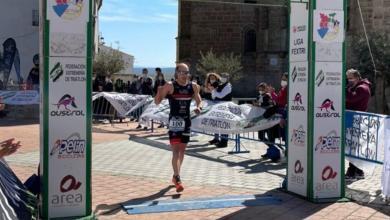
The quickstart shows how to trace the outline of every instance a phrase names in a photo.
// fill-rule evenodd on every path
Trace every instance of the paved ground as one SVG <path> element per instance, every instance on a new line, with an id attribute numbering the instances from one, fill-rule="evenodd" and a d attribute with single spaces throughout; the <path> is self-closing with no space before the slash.
<path id="1" fill-rule="evenodd" d="M 170 166 L 170 154 L 167 137 L 164 130 L 160 129 L 152 134 L 150 131 L 140 131 L 135 129 L 136 123 L 108 125 L 95 125 L 93 131 L 93 208 L 96 215 L 101 219 L 262 219 L 386 219 L 390 219 L 390 206 L 384 202 L 380 195 L 380 177 L 381 167 L 377 167 L 366 179 L 348 185 L 347 196 L 354 202 L 340 203 L 314 204 L 277 190 L 285 173 L 285 164 L 259 160 L 259 156 L 264 152 L 265 146 L 257 142 L 244 141 L 243 145 L 252 152 L 247 154 L 230 155 L 226 153 L 234 146 L 221 150 L 207 145 L 208 136 L 200 135 L 193 137 L 187 152 L 183 167 L 182 178 L 186 188 L 184 193 L 179 196 L 169 184 L 172 173 Z M 237 195 L 239 194 L 274 195 L 283 200 L 282 205 L 275 205 L 246 208 L 241 207 L 235 208 L 202 210 L 142 215 L 128 215 L 120 208 L 120 204 L 129 201 L 149 201 L 157 199 L 197 198 L 224 195 Z M 27 125 L 19 125 L 15 122 L 9 121 L 0 121 L 0 140 L 9 137 L 14 137 L 22 141 L 23 147 L 18 153 L 7 158 L 15 172 L 21 179 L 25 179 L 35 171 L 39 159 L 38 140 L 38 125 L 33 122 Z"/>

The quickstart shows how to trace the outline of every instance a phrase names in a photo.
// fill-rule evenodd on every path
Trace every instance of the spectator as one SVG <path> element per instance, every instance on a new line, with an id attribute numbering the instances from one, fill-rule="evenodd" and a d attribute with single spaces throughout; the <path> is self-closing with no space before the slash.
<path id="1" fill-rule="evenodd" d="M 128 93 L 133 94 L 141 94 L 141 77 L 135 76 L 129 88 Z"/>
<path id="2" fill-rule="evenodd" d="M 103 90 L 106 92 L 112 92 L 113 90 L 113 84 L 110 78 L 111 77 L 106 77 L 105 86 L 104 84 Z"/>
<path id="3" fill-rule="evenodd" d="M 232 101 L 232 86 L 230 82 L 229 81 L 229 74 L 227 73 L 222 73 L 221 76 L 220 80 L 220 84 L 218 85 L 210 81 L 210 85 L 209 88 L 211 91 L 211 96 L 212 100 L 217 101 Z M 228 146 L 228 136 L 227 134 L 223 134 L 219 135 L 220 134 L 215 134 L 213 140 L 209 141 L 210 144 L 216 144 L 217 148 L 224 148 Z"/>
<path id="4" fill-rule="evenodd" d="M 166 81 L 165 80 L 164 75 L 161 71 L 161 68 L 157 67 L 155 70 L 156 72 L 156 76 L 155 78 L 153 90 L 154 94 L 157 94 L 157 91 L 159 87 L 165 85 Z"/>
<path id="5" fill-rule="evenodd" d="M 366 79 L 362 79 L 361 75 L 358 70 L 353 69 L 349 69 L 346 74 L 348 82 L 347 86 L 346 99 L 346 109 L 350 110 L 361 111 L 367 111 L 369 99 L 371 95 L 370 89 L 371 83 Z M 360 169 L 350 162 L 345 177 L 348 179 L 364 179 L 364 172 Z"/>
<path id="6" fill-rule="evenodd" d="M 20 143 L 20 142 L 13 143 L 14 139 L 11 139 L 7 140 L 0 142 L 0 161 L 1 159 L 4 163 L 3 157 L 8 156 L 12 154 L 17 151 L 17 149 L 21 146 Z"/>
<path id="7" fill-rule="evenodd" d="M 118 78 L 115 82 L 115 91 L 119 93 L 122 93 L 123 92 L 124 84 L 122 79 Z"/>
<path id="8" fill-rule="evenodd" d="M 158 67 L 154 70 L 156 71 L 156 75 L 155 77 L 153 90 L 154 94 L 157 94 L 158 88 L 160 88 L 165 85 L 166 82 L 164 78 L 164 74 L 162 73 L 161 68 Z M 160 122 L 160 125 L 157 127 L 160 128 L 164 127 L 164 123 Z"/>
<path id="9" fill-rule="evenodd" d="M 3 82 L 4 81 L 0 80 L 0 90 L 3 90 L 4 88 Z"/>
<path id="10" fill-rule="evenodd" d="M 263 130 L 258 132 L 258 136 L 260 140 L 265 142 L 265 143 L 268 147 L 266 153 L 262 155 L 262 158 L 268 158 L 272 160 L 273 162 L 277 162 L 280 158 L 280 152 L 278 148 L 273 144 L 271 144 L 275 142 L 275 131 L 278 132 L 279 128 L 278 126 L 269 129 Z M 263 114 L 265 118 L 269 117 L 275 113 L 276 111 L 276 106 L 274 102 L 270 93 L 270 86 L 269 86 L 265 83 L 260 83 L 257 88 L 259 92 L 259 95 L 254 105 L 257 106 L 261 107 L 266 109 L 267 110 Z"/>
<path id="11" fill-rule="evenodd" d="M 33 58 L 33 63 L 34 65 L 30 71 L 29 76 L 28 74 L 27 82 L 33 90 L 35 90 L 39 91 L 39 56 L 37 53 Z"/>
<path id="12" fill-rule="evenodd" d="M 218 74 L 214 73 L 208 73 L 206 77 L 206 80 L 204 86 L 202 90 L 204 91 L 202 93 L 203 97 L 201 97 L 208 100 L 212 100 L 211 93 L 213 88 L 217 88 L 220 83 L 220 78 L 221 78 Z"/>
<path id="13" fill-rule="evenodd" d="M 141 86 L 141 93 L 144 95 L 153 95 L 153 81 L 151 77 L 149 76 L 148 75 L 148 71 L 145 67 L 142 71 Z"/>

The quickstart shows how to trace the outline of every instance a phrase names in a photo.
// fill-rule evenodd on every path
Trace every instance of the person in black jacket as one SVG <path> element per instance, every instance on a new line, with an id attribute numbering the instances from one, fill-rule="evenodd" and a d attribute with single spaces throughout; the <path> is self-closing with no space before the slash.
<path id="1" fill-rule="evenodd" d="M 145 67 L 142 71 L 141 86 L 141 91 L 142 95 L 153 95 L 153 81 L 151 77 L 149 76 L 148 75 L 148 71 Z"/>
<path id="2" fill-rule="evenodd" d="M 227 73 L 222 73 L 221 76 L 220 80 L 220 84 L 216 86 L 214 83 L 214 85 L 210 85 L 211 92 L 211 96 L 212 100 L 217 101 L 231 101 L 232 99 L 232 86 L 230 82 L 229 81 L 229 74 Z M 219 135 L 220 134 L 215 134 L 213 140 L 209 141 L 210 144 L 215 144 L 218 148 L 222 148 L 227 147 L 228 143 L 228 136 L 227 134 L 223 134 Z"/>
<path id="3" fill-rule="evenodd" d="M 154 70 L 156 71 L 156 75 L 153 89 L 154 94 L 157 94 L 158 88 L 158 87 L 163 86 L 166 82 L 164 78 L 164 74 L 162 73 L 161 68 L 158 67 Z"/>

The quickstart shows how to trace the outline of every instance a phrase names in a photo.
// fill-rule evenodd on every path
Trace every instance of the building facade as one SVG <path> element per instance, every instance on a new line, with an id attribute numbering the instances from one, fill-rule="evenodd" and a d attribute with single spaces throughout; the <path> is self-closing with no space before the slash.
<path id="1" fill-rule="evenodd" d="M 39 53 L 39 0 L 0 0 L 0 79 L 3 84 L 9 85 L 13 84 L 17 85 L 26 81 L 30 71 L 34 65 L 33 61 L 33 57 Z M 102 0 L 95 0 L 93 6 L 95 30 L 95 44 L 97 44 L 98 22 L 98 11 L 102 5 Z M 16 85 L 14 88 L 18 88 Z"/>
<path id="2" fill-rule="evenodd" d="M 255 86 L 260 82 L 266 82 L 272 84 L 275 88 L 279 88 L 281 73 L 288 71 L 288 9 L 285 1 L 255 0 L 209 0 L 205 2 L 181 0 L 179 4 L 179 18 L 177 44 L 177 60 L 190 62 L 192 74 L 196 74 L 196 65 L 200 57 L 200 52 L 205 53 L 211 49 L 218 54 L 228 54 L 232 52 L 241 55 L 242 71 L 243 76 L 239 82 L 234 82 L 233 94 L 237 97 L 256 96 Z M 360 0 L 364 20 L 368 31 L 390 32 L 390 0 Z M 354 36 L 364 34 L 358 6 L 356 1 L 349 1 L 348 10 L 349 11 L 347 33 L 347 42 Z M 347 50 L 348 66 L 352 65 L 354 58 L 351 45 L 347 43 Z"/>

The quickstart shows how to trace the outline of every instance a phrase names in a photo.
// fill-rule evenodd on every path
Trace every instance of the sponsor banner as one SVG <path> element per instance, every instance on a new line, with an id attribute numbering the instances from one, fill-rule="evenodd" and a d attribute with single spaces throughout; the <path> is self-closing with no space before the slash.
<path id="1" fill-rule="evenodd" d="M 87 23 L 89 20 L 89 0 L 60 0 L 62 1 L 54 0 L 47 0 L 47 19 L 50 20 L 50 56 L 77 57 L 86 57 L 87 42 L 86 38 L 87 30 Z"/>
<path id="2" fill-rule="evenodd" d="M 87 32 L 92 33 L 92 26 L 88 26 L 91 5 L 89 0 L 45 0 L 46 10 L 44 15 L 50 26 L 48 30 L 41 29 L 43 36 L 42 48 L 49 47 L 49 53 L 42 56 L 49 57 L 48 68 L 44 70 L 43 85 L 49 86 L 41 90 L 49 92 L 43 95 L 43 114 L 48 113 L 40 118 L 48 121 L 42 131 L 42 139 L 45 144 L 43 152 L 46 152 L 41 163 L 47 173 L 43 173 L 48 182 L 43 183 L 44 188 L 43 193 L 43 217 L 51 218 L 89 215 L 91 204 L 87 204 L 90 189 L 89 182 L 90 170 L 87 169 L 90 156 L 87 148 L 90 144 L 90 134 L 86 134 L 91 129 L 89 122 L 90 116 L 87 111 L 90 99 L 87 89 L 91 79 L 91 69 L 87 69 L 87 63 L 91 58 L 87 57 L 88 43 L 92 44 L 94 39 L 87 39 Z"/>
<path id="3" fill-rule="evenodd" d="M 290 45 L 289 54 L 290 62 L 301 61 L 307 61 L 308 57 L 308 14 L 307 3 L 291 3 L 290 24 Z"/>
<path id="4" fill-rule="evenodd" d="M 307 176 L 308 172 L 307 155 L 307 139 L 308 135 L 307 124 L 308 94 L 308 62 L 290 62 L 289 85 L 289 112 L 288 133 L 289 131 L 288 140 L 288 153 L 289 157 L 288 164 L 288 190 L 303 196 L 307 196 Z"/>
<path id="5" fill-rule="evenodd" d="M 343 77 L 342 70 L 343 62 L 315 62 L 314 92 L 315 96 L 314 105 L 314 115 L 312 116 L 314 120 L 313 135 L 313 162 L 313 181 L 314 198 L 333 198 L 340 197 L 341 189 L 341 166 L 342 132 L 342 111 L 343 107 L 342 98 L 342 83 Z"/>
<path id="6" fill-rule="evenodd" d="M 238 105 L 232 102 L 222 102 L 216 103 L 205 101 L 200 115 L 196 115 L 193 111 L 195 108 L 195 102 L 193 101 L 190 108 L 191 112 L 191 129 L 195 131 L 228 134 L 233 134 L 257 131 L 267 129 L 274 126 L 280 122 L 281 115 L 275 114 L 268 118 L 264 118 L 265 109 L 246 104 Z M 168 124 L 169 112 L 169 107 L 168 100 L 163 100 L 163 102 L 158 106 L 153 103 L 148 106 L 141 116 L 141 120 L 145 122 L 152 120 L 160 121 Z"/>
<path id="7" fill-rule="evenodd" d="M 40 102 L 40 96 L 38 91 L 34 90 L 13 91 L 1 91 L 0 89 L 0 92 L 1 102 L 5 104 L 12 105 L 30 105 L 39 104 Z"/>
<path id="8" fill-rule="evenodd" d="M 387 128 L 385 122 L 386 124 L 386 117 L 388 116 L 383 115 L 363 112 L 351 111 L 346 111 L 345 122 L 346 133 L 345 134 L 345 153 L 347 157 L 350 156 L 364 159 L 365 160 L 381 162 L 385 160 L 385 145 L 386 139 L 385 133 Z M 360 160 L 360 162 L 356 165 L 360 168 L 362 164 L 364 169 L 364 161 Z"/>
<path id="9" fill-rule="evenodd" d="M 92 100 L 96 102 L 98 98 L 103 97 L 113 106 L 120 116 L 126 116 L 128 115 L 139 108 L 149 104 L 153 101 L 152 97 L 148 95 L 138 95 L 123 93 L 114 93 L 103 92 L 93 95 Z"/>
<path id="10" fill-rule="evenodd" d="M 38 211 L 36 205 L 37 204 L 36 197 L 27 190 L 27 189 L 14 173 L 3 159 L 0 159 L 0 219 L 5 220 L 31 219 L 36 219 Z"/>
<path id="11" fill-rule="evenodd" d="M 327 10 L 343 10 L 344 4 L 343 6 L 344 2 L 343 0 L 334 0 L 331 2 L 330 2 L 327 0 L 316 0 L 316 9 Z"/>
<path id="12" fill-rule="evenodd" d="M 342 50 L 343 46 L 342 43 L 316 43 L 316 61 L 336 62 L 342 62 L 343 59 L 342 54 L 343 56 Z"/>
<path id="13" fill-rule="evenodd" d="M 389 197 L 390 195 L 390 139 L 388 138 L 384 138 L 385 144 L 385 148 L 383 165 L 382 180 L 382 191 L 383 195 Z M 388 118 L 385 123 L 386 123 L 385 126 L 384 137 L 389 137 L 390 135 L 390 119 Z"/>
<path id="14" fill-rule="evenodd" d="M 340 43 L 344 42 L 344 12 L 340 10 L 314 10 L 313 23 L 313 41 L 320 43 Z"/>

